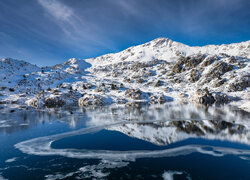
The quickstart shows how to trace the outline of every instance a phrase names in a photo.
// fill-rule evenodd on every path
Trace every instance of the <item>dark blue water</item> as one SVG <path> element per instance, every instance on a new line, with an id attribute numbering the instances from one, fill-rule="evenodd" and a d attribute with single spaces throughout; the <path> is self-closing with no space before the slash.
<path id="1" fill-rule="evenodd" d="M 186 105 L 166 104 L 168 105 L 134 108 L 118 107 L 114 106 L 110 107 L 83 109 L 75 108 L 67 109 L 55 109 L 48 112 L 33 110 L 12 110 L 5 108 L 0 114 L 0 179 L 28 179 L 145 179 L 241 179 L 246 180 L 250 179 L 250 138 L 249 113 L 228 107 L 197 107 L 193 105 Z"/>

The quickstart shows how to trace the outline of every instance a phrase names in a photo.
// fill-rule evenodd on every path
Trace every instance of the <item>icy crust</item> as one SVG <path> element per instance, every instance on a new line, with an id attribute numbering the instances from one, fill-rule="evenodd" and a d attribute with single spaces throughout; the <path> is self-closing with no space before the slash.
<path id="1" fill-rule="evenodd" d="M 230 103 L 243 109 L 250 111 L 249 107 L 250 65 L 249 61 L 250 55 L 250 41 L 225 45 L 211 45 L 200 47 L 191 47 L 171 40 L 167 38 L 159 38 L 150 42 L 137 46 L 131 47 L 121 52 L 84 60 L 72 58 L 64 63 L 56 65 L 52 67 L 44 67 L 40 68 L 25 62 L 12 59 L 0 59 L 0 103 L 5 104 L 9 103 L 23 105 L 29 105 L 39 108 L 78 104 L 82 106 L 97 106 L 115 103 L 120 104 L 136 105 L 132 102 L 163 103 L 174 100 L 184 102 L 192 101 L 209 105 L 217 103 L 223 104 Z"/>

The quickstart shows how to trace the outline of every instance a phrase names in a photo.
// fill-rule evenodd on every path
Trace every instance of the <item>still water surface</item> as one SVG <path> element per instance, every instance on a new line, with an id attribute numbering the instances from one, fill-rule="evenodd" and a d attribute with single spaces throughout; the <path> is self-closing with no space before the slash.
<path id="1" fill-rule="evenodd" d="M 45 179 L 160 179 L 185 179 L 189 180 L 204 179 L 229 179 L 246 180 L 250 179 L 250 114 L 229 106 L 215 107 L 206 107 L 189 104 L 181 104 L 168 103 L 170 104 L 135 107 L 111 106 L 96 108 L 77 108 L 51 109 L 50 112 L 31 110 L 1 109 L 0 118 L 0 179 L 26 180 Z"/>

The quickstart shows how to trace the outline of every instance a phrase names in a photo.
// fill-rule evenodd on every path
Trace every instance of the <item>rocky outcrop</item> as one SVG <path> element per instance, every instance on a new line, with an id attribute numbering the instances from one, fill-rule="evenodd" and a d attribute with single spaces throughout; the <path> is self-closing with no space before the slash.
<path id="1" fill-rule="evenodd" d="M 125 95 L 129 98 L 136 100 L 140 100 L 141 99 L 142 91 L 138 89 L 129 89 L 125 91 Z"/>
<path id="2" fill-rule="evenodd" d="M 233 92 L 237 91 L 241 91 L 245 89 L 246 88 L 250 87 L 250 75 L 246 76 L 245 76 L 241 78 L 238 82 L 231 83 L 229 86 L 229 91 Z"/>
<path id="3" fill-rule="evenodd" d="M 62 107 L 62 106 L 66 104 L 64 100 L 59 98 L 60 97 L 54 97 L 52 98 L 46 98 L 44 101 L 44 106 L 48 108 Z"/>
<path id="4" fill-rule="evenodd" d="M 203 89 L 205 90 L 198 89 L 193 97 L 193 100 L 198 103 L 206 105 L 210 105 L 215 103 L 218 104 L 225 104 L 231 101 L 232 99 L 226 95 L 222 93 L 218 92 L 214 92 L 212 93 L 207 90 L 209 89 Z"/>
<path id="5" fill-rule="evenodd" d="M 183 56 L 179 58 L 177 62 L 174 66 L 172 70 L 175 73 L 179 73 L 183 72 L 187 70 L 189 70 L 196 67 L 205 59 L 205 55 L 198 54 L 198 55 L 183 57 Z"/>
<path id="6" fill-rule="evenodd" d="M 148 97 L 151 99 L 151 102 L 149 103 L 154 104 L 162 104 L 166 102 L 167 100 L 165 96 L 163 95 L 159 95 L 161 96 L 152 96 Z"/>
<path id="7" fill-rule="evenodd" d="M 212 79 L 217 78 L 221 78 L 221 76 L 225 74 L 225 73 L 233 70 L 233 65 L 227 63 L 222 61 L 219 61 L 215 63 L 212 68 L 208 73 L 206 76 L 208 78 L 212 80 Z"/>
<path id="8" fill-rule="evenodd" d="M 201 76 L 200 72 L 196 69 L 192 69 L 190 73 L 190 80 L 189 78 L 190 82 L 194 83 L 194 82 L 198 81 Z"/>
<path id="9" fill-rule="evenodd" d="M 78 100 L 78 105 L 81 106 L 100 106 L 104 105 L 104 98 L 102 96 L 93 94 L 87 95 L 87 94 L 85 95 Z"/>
<path id="10" fill-rule="evenodd" d="M 223 80 L 219 80 L 214 83 L 214 87 L 216 88 L 222 86 L 226 81 L 226 79 L 221 79 Z"/>
<path id="11" fill-rule="evenodd" d="M 220 59 L 219 58 L 216 54 L 215 56 L 211 56 L 206 58 L 202 63 L 201 65 L 203 68 L 210 65 L 216 61 Z"/>

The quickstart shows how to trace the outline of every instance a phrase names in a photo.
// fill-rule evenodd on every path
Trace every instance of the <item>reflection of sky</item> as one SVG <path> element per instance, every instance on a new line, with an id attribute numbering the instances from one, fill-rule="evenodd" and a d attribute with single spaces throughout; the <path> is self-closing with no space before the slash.
<path id="1" fill-rule="evenodd" d="M 0 5 L 1 16 L 0 17 L 0 57 L 10 57 L 28 60 L 30 62 L 40 65 L 50 64 L 50 65 L 65 61 L 67 59 L 73 57 L 85 58 L 100 55 L 106 53 L 119 51 L 127 47 L 143 43 L 158 37 L 168 37 L 176 41 L 182 42 L 191 45 L 198 45 L 228 43 L 249 40 L 250 34 L 249 30 L 250 28 L 250 1 L 246 0 L 177 0 L 173 1 L 169 0 L 102 0 L 78 0 L 72 1 L 60 0 L 17 0 L 11 1 L 5 0 L 1 0 Z"/>

